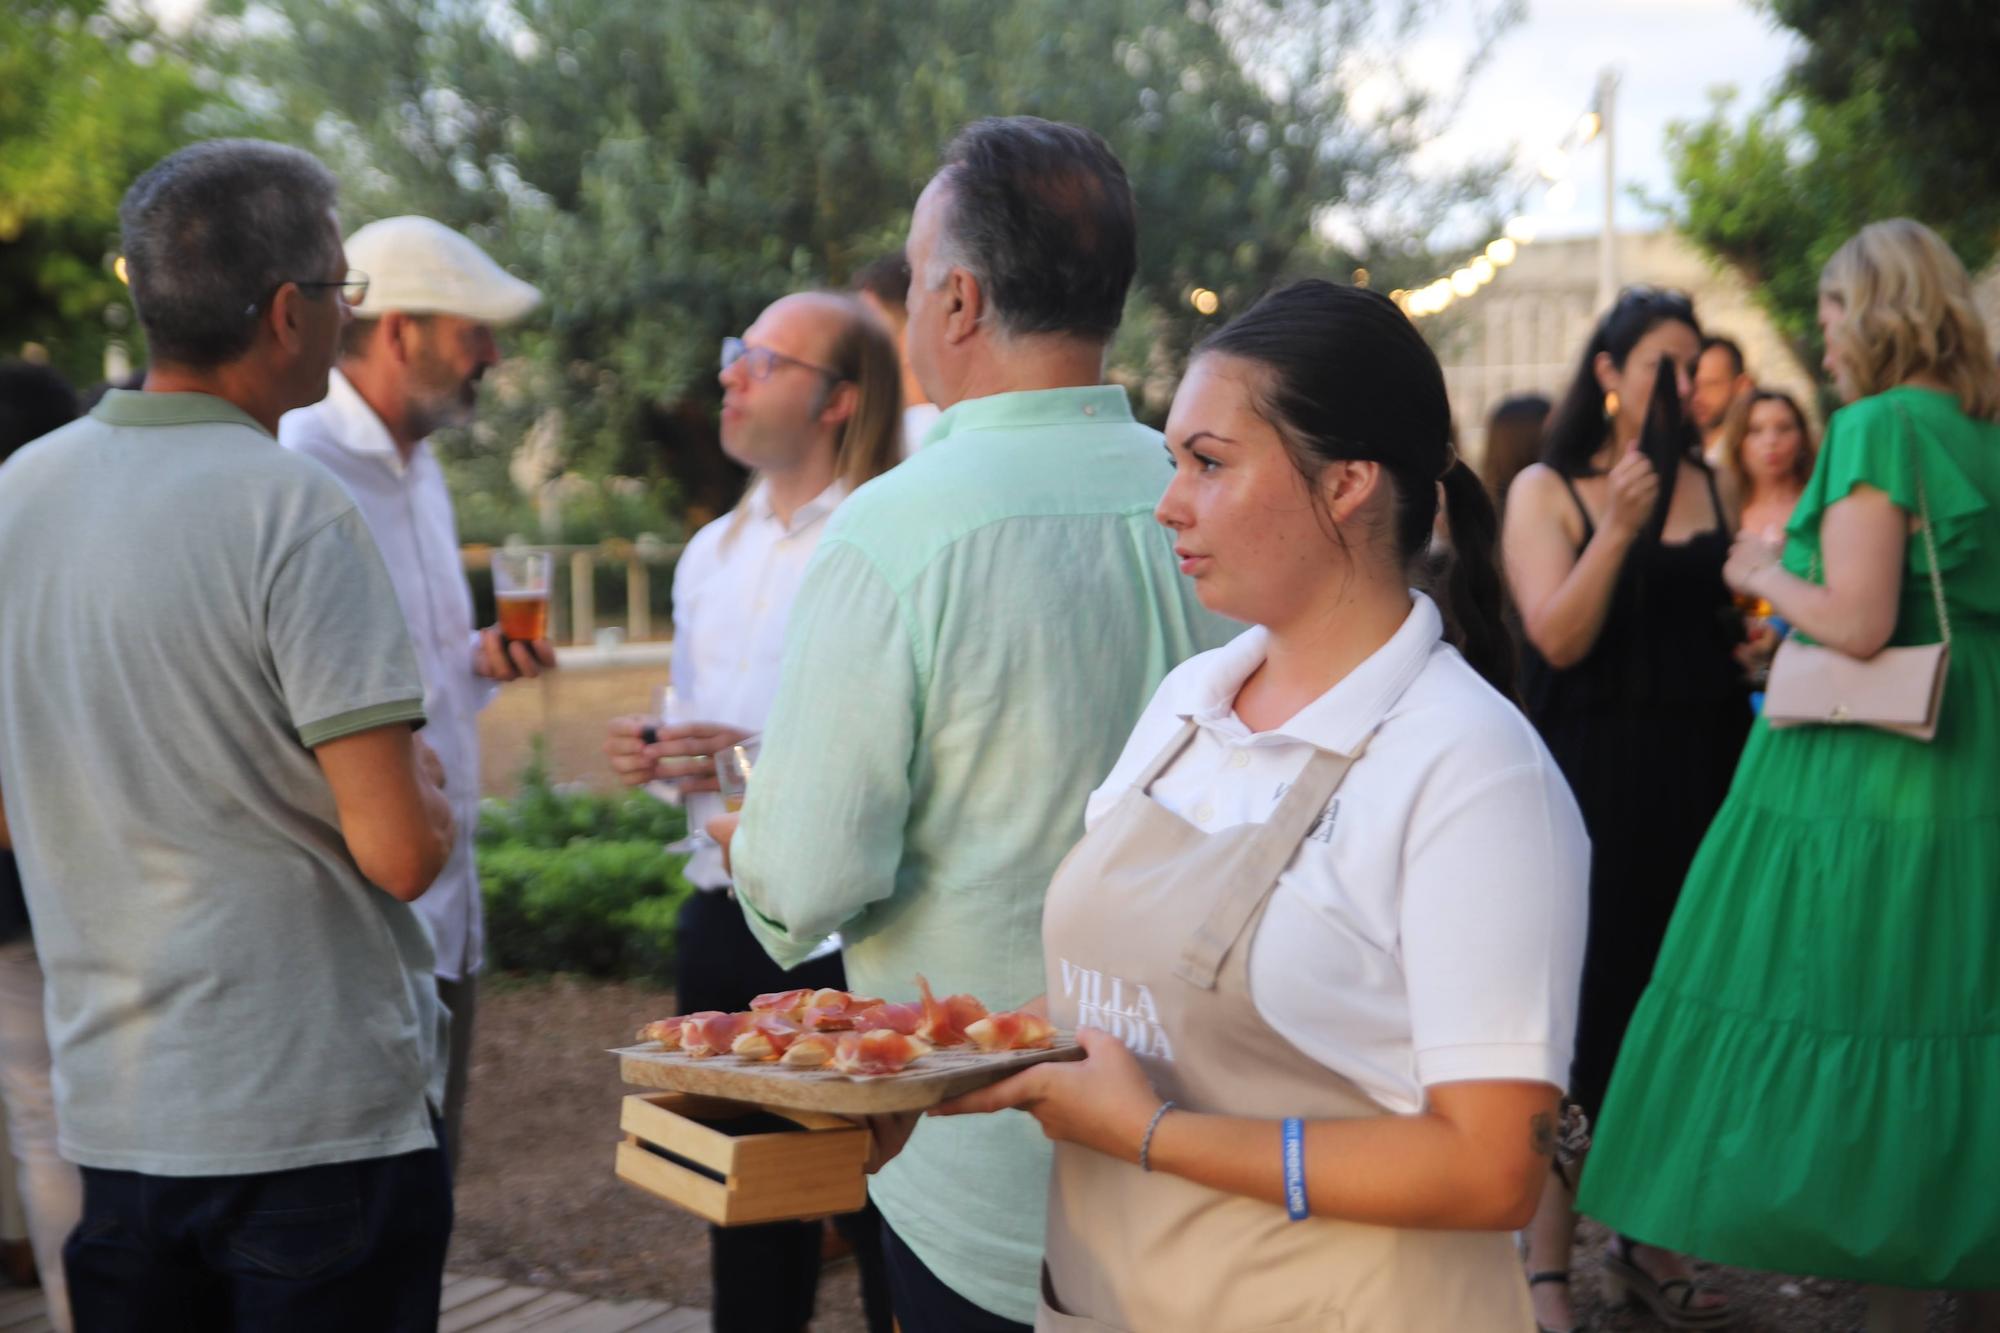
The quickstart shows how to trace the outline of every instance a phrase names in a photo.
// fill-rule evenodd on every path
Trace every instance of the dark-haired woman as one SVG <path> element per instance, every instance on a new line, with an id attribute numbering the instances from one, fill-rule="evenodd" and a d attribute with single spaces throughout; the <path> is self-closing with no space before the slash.
<path id="1" fill-rule="evenodd" d="M 1735 532 L 1719 488 L 1690 430 L 1661 529 L 1648 533 L 1662 479 L 1638 445 L 1657 370 L 1670 362 L 1685 405 L 1702 342 L 1692 307 L 1680 294 L 1631 288 L 1598 323 L 1548 433 L 1545 461 L 1521 473 L 1509 496 L 1504 543 L 1507 573 L 1525 630 L 1524 693 L 1527 709 L 1571 783 L 1592 839 L 1589 934 L 1571 1086 L 1573 1099 L 1593 1115 L 1601 1101 L 1626 1027 L 1652 970 L 1688 865 L 1725 795 L 1751 721 L 1745 683 L 1734 654 L 1743 627 L 1721 573 Z M 1718 1293 L 1695 1283 L 1680 1257 L 1616 1237 L 1605 1265 L 1664 1322 L 1676 1327 L 1714 1327 L 1734 1315 Z M 1574 1217 L 1569 1179 L 1558 1172 L 1530 1232 L 1529 1261 L 1540 1323 L 1551 1331 L 1571 1328 L 1567 1286 Z"/>
<path id="2" fill-rule="evenodd" d="M 1549 400 L 1538 394 L 1520 394 L 1504 399 L 1490 413 L 1487 421 L 1484 451 L 1479 471 L 1497 510 L 1504 514 L 1505 501 L 1514 480 L 1522 471 L 1541 459 L 1546 422 L 1553 408 Z"/>
<path id="3" fill-rule="evenodd" d="M 1038 1067 L 939 1109 L 945 1114 L 1025 1108 L 1057 1142 L 1039 1330 L 1408 1329 L 1527 1333 L 1533 1321 L 1507 1232 L 1527 1221 L 1549 1168 L 1581 957 L 1588 847 L 1575 805 L 1549 753 L 1514 704 L 1490 503 L 1479 480 L 1449 449 L 1449 410 L 1439 364 L 1409 321 L 1380 294 L 1310 281 L 1275 292 L 1202 346 L 1176 396 L 1167 431 L 1174 476 L 1157 510 L 1204 605 L 1253 627 L 1226 647 L 1191 659 L 1166 678 L 1086 815 L 1087 832 L 1051 883 L 1043 920 L 1050 1018 L 1078 1030 L 1087 1060 Z M 1407 577 L 1429 538 L 1442 495 L 1457 553 L 1433 603 Z"/>

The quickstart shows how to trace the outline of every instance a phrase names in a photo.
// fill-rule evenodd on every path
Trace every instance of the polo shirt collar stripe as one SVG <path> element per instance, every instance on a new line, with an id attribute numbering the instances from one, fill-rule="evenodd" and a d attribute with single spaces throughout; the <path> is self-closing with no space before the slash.
<path id="1" fill-rule="evenodd" d="M 92 418 L 117 427 L 165 427 L 200 424 L 225 424 L 246 426 L 271 438 L 271 432 L 243 409 L 220 397 L 198 392 L 151 392 L 135 390 L 109 390 L 91 412 Z"/>

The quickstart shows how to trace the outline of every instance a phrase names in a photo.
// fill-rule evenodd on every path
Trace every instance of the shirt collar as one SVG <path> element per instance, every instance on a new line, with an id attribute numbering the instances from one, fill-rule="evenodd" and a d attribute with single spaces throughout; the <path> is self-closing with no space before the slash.
<path id="1" fill-rule="evenodd" d="M 1009 430 L 1028 427 L 1128 423 L 1133 421 L 1128 394 L 1122 386 L 1113 384 L 1011 392 L 964 400 L 945 410 L 925 434 L 925 448 L 954 435 L 983 430 Z"/>
<path id="2" fill-rule="evenodd" d="M 380 417 L 348 379 L 337 369 L 330 373 L 327 393 L 322 409 L 332 427 L 331 435 L 335 444 L 353 454 L 379 459 L 399 477 L 405 473 L 408 465 Z M 410 456 L 413 462 L 417 451 L 413 450 Z M 424 448 L 424 442 L 419 442 L 417 449 Z"/>
<path id="3" fill-rule="evenodd" d="M 90 413 L 93 418 L 112 426 L 161 427 L 197 424 L 226 424 L 246 426 L 268 436 L 272 433 L 243 409 L 219 396 L 196 392 L 165 393 L 115 389 L 107 392 Z"/>
<path id="4" fill-rule="evenodd" d="M 850 492 L 844 481 L 836 480 L 821 492 L 798 508 L 784 529 L 784 535 L 789 536 L 819 521 L 834 511 Z M 768 481 L 760 479 L 741 503 L 748 518 L 760 522 L 776 522 L 776 516 L 769 499 Z"/>
<path id="5" fill-rule="evenodd" d="M 1412 609 L 1394 635 L 1338 683 L 1263 738 L 1304 743 L 1339 754 L 1355 754 L 1426 665 L 1443 632 L 1442 616 L 1430 598 L 1412 589 Z M 1172 706 L 1175 713 L 1200 725 L 1246 738 L 1251 735 L 1234 713 L 1234 700 L 1241 686 L 1268 655 L 1269 634 L 1256 626 L 1204 659 L 1205 669 L 1178 680 Z"/>

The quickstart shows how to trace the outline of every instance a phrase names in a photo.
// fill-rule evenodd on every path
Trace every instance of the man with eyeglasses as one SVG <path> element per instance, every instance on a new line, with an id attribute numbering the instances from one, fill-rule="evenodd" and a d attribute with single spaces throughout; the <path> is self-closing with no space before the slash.
<path id="1" fill-rule="evenodd" d="M 349 275 L 334 211 L 336 182 L 308 153 L 259 141 L 223 140 L 183 148 L 143 174 L 120 206 L 124 268 L 152 361 L 143 391 L 110 391 L 89 416 L 21 450 L 0 471 L 0 833 L 17 850 L 45 973 L 61 1153 L 82 1167 L 85 1208 L 63 1256 L 78 1331 L 434 1329 L 453 1206 L 439 1130 L 445 1031 L 427 932 L 412 907 L 445 864 L 455 833 L 436 758 L 419 738 L 424 688 L 388 573 L 356 505 L 326 469 L 277 446 L 279 417 L 323 397 L 358 275 Z"/>
<path id="2" fill-rule="evenodd" d="M 504 682 L 537 675 L 556 664 L 551 641 L 507 642 L 493 625 L 476 631 L 449 489 L 427 440 L 435 430 L 472 424 L 480 383 L 501 355 L 494 329 L 522 319 L 540 303 L 540 291 L 501 268 L 469 238 L 429 218 L 403 215 L 369 223 L 344 243 L 348 260 L 370 275 L 366 291 L 349 298 L 355 316 L 342 333 L 340 358 L 322 402 L 287 413 L 279 427 L 279 442 L 324 464 L 351 493 L 384 557 L 425 681 L 426 738 L 441 760 L 459 831 L 450 861 L 417 906 L 434 936 L 437 988 L 451 1019 L 444 1115 L 447 1154 L 455 1174 L 459 1164 L 483 937 L 483 915 L 474 848 L 480 793 L 478 715 Z"/>
<path id="3" fill-rule="evenodd" d="M 694 830 L 723 811 L 711 755 L 763 730 L 778 681 L 794 599 L 831 517 L 851 493 L 894 465 L 899 457 L 899 365 L 891 335 L 852 295 L 807 291 L 782 298 L 763 311 L 742 337 L 722 341 L 722 451 L 754 474 L 750 488 L 736 508 L 694 534 L 676 568 L 674 582 L 673 718 L 614 718 L 606 747 L 612 769 L 628 785 L 664 780 L 679 784 Z M 680 1011 L 742 1011 L 759 992 L 846 986 L 840 957 L 824 939 L 782 967 L 763 951 L 728 892 L 732 880 L 713 842 L 696 850 L 683 871 L 695 888 L 678 917 L 676 993 Z M 816 1223 L 782 1223 L 710 1230 L 713 1333 L 801 1333 L 813 1316 L 823 1229 Z M 840 1223 L 857 1252 L 871 1333 L 888 1333 L 890 1323 L 878 1221 L 871 1210 Z"/>

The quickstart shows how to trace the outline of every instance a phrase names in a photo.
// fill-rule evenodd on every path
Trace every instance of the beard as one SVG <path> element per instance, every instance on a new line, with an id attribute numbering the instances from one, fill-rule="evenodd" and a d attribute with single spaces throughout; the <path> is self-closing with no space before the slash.
<path id="1" fill-rule="evenodd" d="M 478 386 L 484 367 L 469 375 L 458 375 L 437 360 L 426 358 L 412 365 L 406 410 L 409 428 L 417 438 L 426 437 L 438 430 L 469 425 L 476 415 Z"/>

